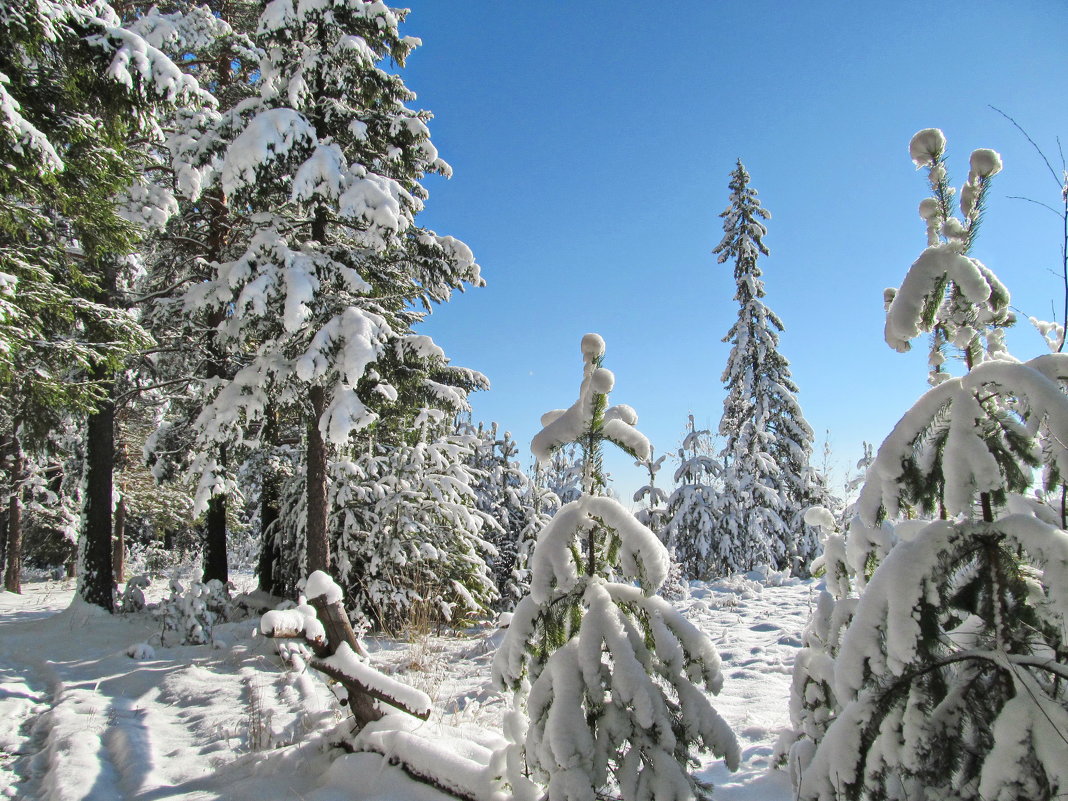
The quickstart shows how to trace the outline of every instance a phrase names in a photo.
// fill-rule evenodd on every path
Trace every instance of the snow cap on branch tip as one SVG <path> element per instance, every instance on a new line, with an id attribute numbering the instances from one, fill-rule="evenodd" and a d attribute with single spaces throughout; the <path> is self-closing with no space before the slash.
<path id="1" fill-rule="evenodd" d="M 992 149 L 981 148 L 973 151 L 970 158 L 970 168 L 969 181 L 974 182 L 981 178 L 989 178 L 1001 171 L 1003 165 L 1000 154 Z"/>
<path id="2" fill-rule="evenodd" d="M 540 419 L 540 422 L 543 427 L 550 425 L 566 413 L 567 410 L 557 409 L 544 413 Z"/>
<path id="3" fill-rule="evenodd" d="M 937 198 L 929 197 L 921 201 L 919 205 L 919 216 L 925 220 L 930 220 L 935 217 L 940 213 L 940 208 Z"/>
<path id="4" fill-rule="evenodd" d="M 636 425 L 638 418 L 637 412 L 630 406 L 626 404 L 621 404 L 610 407 L 605 413 L 605 421 L 617 419 L 631 426 Z M 663 455 L 659 458 L 663 460 Z"/>
<path id="5" fill-rule="evenodd" d="M 935 128 L 928 128 L 917 132 L 910 141 L 909 148 L 910 157 L 917 167 L 932 166 L 945 149 L 946 140 L 942 130 Z"/>
<path id="6" fill-rule="evenodd" d="M 609 370 L 602 367 L 595 370 L 591 377 L 591 388 L 595 393 L 602 394 L 606 394 L 610 392 L 614 385 L 614 374 Z"/>
<path id="7" fill-rule="evenodd" d="M 974 209 L 977 191 L 975 183 L 970 180 L 961 187 L 959 203 L 961 211 L 966 217 L 971 215 Z"/>
<path id="8" fill-rule="evenodd" d="M 581 349 L 585 360 L 592 361 L 603 356 L 605 352 L 605 341 L 601 336 L 595 333 L 589 333 L 584 335 L 581 341 Z"/>
<path id="9" fill-rule="evenodd" d="M 954 217 L 950 217 L 942 224 L 942 233 L 948 239 L 962 239 L 966 236 L 967 232 L 960 220 Z"/>

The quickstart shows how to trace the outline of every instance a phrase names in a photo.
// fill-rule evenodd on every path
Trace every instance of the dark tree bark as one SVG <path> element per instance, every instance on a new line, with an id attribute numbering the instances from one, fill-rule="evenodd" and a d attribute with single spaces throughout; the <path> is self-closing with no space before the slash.
<path id="1" fill-rule="evenodd" d="M 9 592 L 21 594 L 22 538 L 22 521 L 21 508 L 22 486 L 24 478 L 24 460 L 17 434 L 12 435 L 11 444 L 12 464 L 10 476 L 11 482 L 7 513 L 6 560 L 4 578 L 4 587 Z M 15 428 L 17 433 L 17 421 Z"/>
<path id="2" fill-rule="evenodd" d="M 330 573 L 331 559 L 327 527 L 328 514 L 327 481 L 327 447 L 319 427 L 319 421 L 325 409 L 325 389 L 320 386 L 313 386 L 308 390 L 312 409 L 307 428 L 306 478 L 307 482 L 307 515 L 306 528 L 307 570 L 309 574 L 317 570 Z"/>
<path id="3" fill-rule="evenodd" d="M 8 527 L 8 517 L 0 508 L 0 575 L 4 572 L 6 565 L 7 533 Z"/>
<path id="4" fill-rule="evenodd" d="M 114 512 L 113 546 L 112 563 L 113 577 L 115 582 L 125 582 L 125 542 L 124 538 L 126 515 L 126 505 L 124 496 L 120 496 Z"/>
<path id="5" fill-rule="evenodd" d="M 258 586 L 260 590 L 282 598 L 287 594 L 280 571 L 276 568 L 280 564 L 281 550 L 276 530 L 276 524 L 280 516 L 279 501 L 281 494 L 280 484 L 278 474 L 265 462 L 261 474 L 260 519 L 261 549 L 258 566 Z M 266 452 L 271 452 L 278 444 L 277 418 L 273 407 L 268 407 L 265 411 L 261 443 Z"/>
<path id="6" fill-rule="evenodd" d="M 86 470 L 84 543 L 78 593 L 85 600 L 113 612 L 113 598 L 114 576 L 112 566 L 112 502 L 115 449 L 114 444 L 114 417 L 113 386 L 110 380 L 105 381 L 107 398 L 88 419 L 85 462 Z M 108 374 L 99 375 L 94 371 L 93 379 L 103 381 L 109 378 Z"/>
<path id="7" fill-rule="evenodd" d="M 260 504 L 261 536 L 261 550 L 258 568 L 259 580 L 258 585 L 261 590 L 280 597 L 284 595 L 285 589 L 276 569 L 281 553 L 278 543 L 275 530 L 279 515 L 279 499 L 280 493 L 276 476 L 271 471 L 266 471 L 262 477 Z"/>
<path id="8" fill-rule="evenodd" d="M 228 567 L 226 541 L 226 496 L 214 495 L 209 502 L 205 519 L 205 547 L 203 555 L 203 572 L 202 579 L 205 583 L 211 580 L 219 580 L 225 585 L 228 580 Z"/>

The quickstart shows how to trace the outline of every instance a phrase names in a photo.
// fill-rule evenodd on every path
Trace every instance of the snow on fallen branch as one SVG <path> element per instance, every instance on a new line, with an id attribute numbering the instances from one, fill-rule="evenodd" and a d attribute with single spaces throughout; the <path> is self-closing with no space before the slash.
<path id="1" fill-rule="evenodd" d="M 315 657 L 308 662 L 308 666 L 336 680 L 346 688 L 349 707 L 361 726 L 379 719 L 384 715 L 373 701 L 379 701 L 423 720 L 429 717 L 431 705 L 429 696 L 384 674 L 367 664 L 368 654 L 353 632 L 342 602 L 342 589 L 323 571 L 316 571 L 307 579 L 306 590 L 311 599 L 293 609 L 269 611 L 262 616 L 259 629 L 263 636 L 280 639 L 303 639 L 312 649 Z"/>
<path id="2" fill-rule="evenodd" d="M 499 777 L 502 769 L 498 762 L 504 741 L 477 742 L 467 730 L 462 731 L 444 725 L 424 724 L 402 715 L 388 715 L 382 720 L 369 724 L 354 739 L 353 746 L 356 751 L 380 754 L 413 778 L 430 785 L 464 801 L 506 801 L 510 796 L 503 791 Z"/>
<path id="3" fill-rule="evenodd" d="M 401 682 L 377 670 L 362 660 L 347 643 L 341 643 L 333 655 L 323 659 L 314 659 L 309 662 L 309 666 L 333 678 L 348 687 L 352 686 L 378 700 L 402 710 L 425 721 L 429 717 L 431 710 L 431 699 L 427 694 Z"/>

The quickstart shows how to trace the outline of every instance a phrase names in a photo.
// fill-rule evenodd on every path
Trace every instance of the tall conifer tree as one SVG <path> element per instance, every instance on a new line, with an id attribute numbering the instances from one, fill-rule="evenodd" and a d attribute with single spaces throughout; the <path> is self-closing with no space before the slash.
<path id="1" fill-rule="evenodd" d="M 749 182 L 749 175 L 740 159 L 730 178 L 730 206 L 721 214 L 725 235 L 714 251 L 720 264 L 732 260 L 739 314 L 724 340 L 733 345 L 722 379 L 728 392 L 719 429 L 726 442 L 721 455 L 724 462 L 724 487 L 719 552 L 733 554 L 731 561 L 746 570 L 760 564 L 805 571 L 819 544 L 815 532 L 802 521 L 803 508 L 820 501 L 819 483 L 809 464 L 814 436 L 794 395 L 798 390 L 791 378 L 788 361 L 778 352 L 779 334 L 785 329 L 778 316 L 763 303 L 765 293 L 758 258 L 770 254 L 762 239 L 767 231 L 762 221 L 770 218 Z"/>
<path id="2" fill-rule="evenodd" d="M 0 380 L 13 453 L 12 540 L 16 546 L 23 465 L 20 438 L 39 434 L 65 412 L 87 412 L 84 530 L 79 592 L 86 601 L 112 608 L 111 553 L 114 379 L 125 355 L 151 341 L 120 297 L 139 230 L 122 208 L 140 169 L 156 157 L 143 143 L 160 141 L 157 112 L 164 103 L 199 99 L 198 86 L 163 53 L 123 26 L 109 4 L 14 0 L 0 9 L 0 72 L 5 77 L 0 92 L 0 160 L 15 167 L 0 177 Z"/>
<path id="3" fill-rule="evenodd" d="M 206 443 L 227 441 L 235 430 L 258 437 L 268 405 L 286 408 L 302 421 L 306 519 L 300 523 L 307 545 L 306 571 L 329 568 L 328 471 L 329 455 L 355 433 L 376 424 L 378 438 L 395 436 L 426 406 L 460 410 L 467 390 L 486 383 L 478 374 L 449 367 L 439 348 L 410 330 L 434 303 L 447 300 L 453 288 L 482 283 L 471 251 L 461 242 L 415 226 L 414 219 L 428 195 L 419 182 L 427 173 L 450 174 L 428 137 L 429 113 L 405 107 L 414 97 L 400 77 L 379 66 L 389 62 L 401 66 L 418 41 L 398 33 L 405 12 L 358 0 L 316 5 L 275 0 L 264 7 L 255 42 L 263 51 L 259 95 L 227 112 L 218 131 L 227 141 L 218 181 L 229 200 L 246 208 L 251 230 L 239 257 L 216 264 L 216 276 L 187 296 L 192 306 L 233 309 L 217 326 L 223 344 L 249 353 L 248 363 L 223 385 L 198 420 Z"/>

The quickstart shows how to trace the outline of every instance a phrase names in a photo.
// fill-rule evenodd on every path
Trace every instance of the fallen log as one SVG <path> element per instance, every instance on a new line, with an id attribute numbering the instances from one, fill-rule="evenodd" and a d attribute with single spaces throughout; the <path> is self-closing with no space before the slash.
<path id="1" fill-rule="evenodd" d="M 314 655 L 307 665 L 343 684 L 347 694 L 346 703 L 360 727 L 383 717 L 383 712 L 376 702 L 381 702 L 424 720 L 430 715 L 430 700 L 428 696 L 378 671 L 365 662 L 369 655 L 357 638 L 343 606 L 341 589 L 323 572 L 317 571 L 309 577 L 306 587 L 310 600 L 294 609 L 267 611 L 261 618 L 259 630 L 263 636 L 278 639 L 301 639 L 310 647 Z"/>

